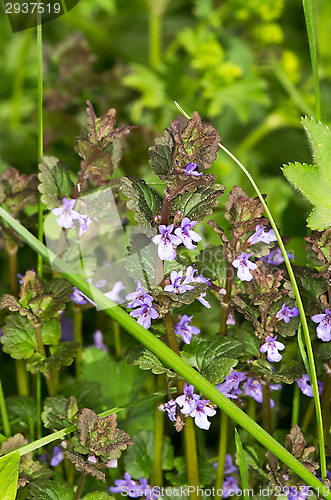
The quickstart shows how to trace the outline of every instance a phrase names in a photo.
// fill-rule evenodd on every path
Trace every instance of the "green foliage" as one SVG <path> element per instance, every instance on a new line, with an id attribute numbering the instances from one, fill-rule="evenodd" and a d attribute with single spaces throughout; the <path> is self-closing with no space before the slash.
<path id="1" fill-rule="evenodd" d="M 94 491 L 96 492 L 91 492 L 86 494 L 82 499 L 83 500 L 107 500 L 115 498 L 113 497 L 112 497 L 105 492 L 99 491 Z"/>
<path id="2" fill-rule="evenodd" d="M 185 457 L 181 456 L 175 458 L 174 463 L 175 473 L 171 472 L 166 473 L 166 477 L 169 482 L 174 486 L 188 485 L 187 476 L 187 472 L 185 460 Z M 199 473 L 200 485 L 203 487 L 210 485 L 215 480 L 216 474 L 216 470 L 211 463 L 200 459 L 199 464 Z"/>
<path id="3" fill-rule="evenodd" d="M 167 377 L 172 378 L 177 375 L 171 370 L 165 367 L 159 359 L 153 353 L 142 346 L 138 346 L 131 349 L 128 354 L 127 359 L 128 364 L 138 365 L 141 370 L 151 370 L 153 374 L 159 375 L 165 373 Z"/>
<path id="4" fill-rule="evenodd" d="M 41 416 L 42 421 L 45 427 L 55 430 L 59 430 L 69 426 L 73 421 L 74 417 L 78 410 L 78 409 L 75 397 L 72 397 L 69 399 L 61 395 L 58 396 L 46 398 Z"/>
<path id="5" fill-rule="evenodd" d="M 252 362 L 252 366 L 256 375 L 263 376 L 267 380 L 269 380 L 275 383 L 284 383 L 289 384 L 293 383 L 295 379 L 300 379 L 302 375 L 305 371 L 303 366 L 299 362 L 295 361 L 289 361 L 281 367 L 279 371 L 273 371 L 271 363 L 263 359 L 259 359 Z"/>
<path id="6" fill-rule="evenodd" d="M 58 369 L 63 366 L 67 366 L 71 365 L 73 361 L 77 354 L 79 348 L 79 344 L 75 342 L 71 341 L 66 341 L 68 342 L 63 342 L 55 346 L 50 347 L 50 352 L 51 356 L 45 358 L 41 354 L 37 352 L 32 355 L 28 360 L 26 366 L 29 371 L 33 374 L 37 373 L 39 371 L 42 373 L 46 373 L 53 369 Z"/>
<path id="7" fill-rule="evenodd" d="M 60 477 L 57 477 L 46 480 L 36 481 L 32 483 L 30 490 L 32 500 L 72 500 L 74 497 L 74 493 L 71 487 L 67 484 L 65 480 Z"/>
<path id="8" fill-rule="evenodd" d="M 152 226 L 153 224 L 155 214 L 159 213 L 162 205 L 159 197 L 152 189 L 147 186 L 146 182 L 134 176 L 125 177 L 120 179 L 120 187 L 122 191 L 129 200 L 127 203 L 127 207 L 135 213 L 134 217 L 137 222 L 143 225 Z"/>
<path id="9" fill-rule="evenodd" d="M 15 500 L 17 492 L 17 488 L 19 469 L 20 459 L 20 455 L 17 451 L 9 456 L 4 456 L 0 458 L 0 492 L 1 498 L 8 500 Z"/>
<path id="10" fill-rule="evenodd" d="M 206 216 L 213 213 L 213 208 L 219 205 L 218 199 L 222 196 L 225 188 L 219 184 L 215 184 L 215 186 L 199 186 L 192 194 L 191 192 L 180 194 L 173 200 L 172 207 L 172 211 L 173 215 L 177 209 L 183 213 L 183 217 L 187 217 L 191 220 L 200 222 L 204 220 Z"/>
<path id="11" fill-rule="evenodd" d="M 70 177 L 69 171 L 66 165 L 53 156 L 43 156 L 39 165 L 39 172 L 38 177 L 40 182 L 38 186 L 38 190 L 42 194 L 41 199 L 46 206 L 50 210 L 59 206 L 62 205 L 63 197 L 70 198 L 74 187 Z"/>
<path id="12" fill-rule="evenodd" d="M 305 117 L 302 122 L 312 149 L 313 157 L 315 164 L 311 165 L 296 163 L 290 163 L 284 166 L 283 172 L 286 177 L 315 207 L 307 220 L 308 226 L 312 229 L 321 231 L 328 228 L 331 223 L 331 211 L 330 192 L 329 185 L 331 177 L 330 165 L 331 161 L 331 134 L 327 126 Z"/>
<path id="13" fill-rule="evenodd" d="M 13 168 L 9 168 L 0 173 L 0 203 L 8 209 L 11 214 L 15 217 L 27 206 L 36 204 L 38 200 L 36 191 L 37 187 L 37 177 L 35 173 L 29 176 L 25 174 L 20 174 L 19 171 Z"/>
<path id="14" fill-rule="evenodd" d="M 148 150 L 150 157 L 149 164 L 151 168 L 156 175 L 160 175 L 165 176 L 170 172 L 174 170 L 173 160 L 174 148 L 175 145 L 172 130 L 170 129 L 165 129 L 163 136 L 156 138 L 155 142 L 155 146 L 151 146 Z"/>
<path id="15" fill-rule="evenodd" d="M 195 265 L 200 273 L 206 278 L 222 283 L 226 277 L 227 261 L 225 257 L 224 250 L 223 246 L 219 245 L 210 245 L 200 251 L 196 258 Z"/>
<path id="16" fill-rule="evenodd" d="M 153 468 L 154 456 L 154 432 L 142 430 L 133 436 L 133 446 L 130 447 L 127 452 L 124 459 L 126 471 L 134 478 L 138 479 L 141 477 L 148 477 Z M 174 448 L 166 438 L 163 443 L 162 460 L 162 470 L 171 470 L 174 465 Z"/>

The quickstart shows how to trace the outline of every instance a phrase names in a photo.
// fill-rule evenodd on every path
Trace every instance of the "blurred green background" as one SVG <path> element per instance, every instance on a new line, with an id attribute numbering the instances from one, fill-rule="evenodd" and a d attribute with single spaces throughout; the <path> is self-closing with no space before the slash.
<path id="1" fill-rule="evenodd" d="M 237 155 L 253 175 L 262 191 L 268 194 L 269 205 L 283 234 L 292 237 L 289 247 L 303 260 L 304 256 L 302 238 L 306 232 L 305 222 L 310 206 L 282 177 L 281 166 L 288 161 L 311 162 L 310 154 L 300 122 L 300 116 L 314 116 L 315 100 L 307 39 L 301 2 L 296 0 L 80 0 L 77 6 L 65 15 L 43 25 L 44 77 L 44 151 L 65 161 L 73 172 L 79 170 L 79 158 L 73 150 L 74 142 L 86 124 L 85 103 L 89 98 L 99 116 L 112 107 L 116 108 L 118 124 L 130 124 L 138 126 L 126 140 L 124 157 L 116 176 L 135 173 L 153 181 L 148 169 L 148 148 L 178 114 L 174 99 L 190 114 L 195 110 L 219 130 L 224 145 Z M 37 172 L 37 73 L 36 28 L 13 34 L 2 2 L 0 8 L 0 171 L 10 166 L 26 173 Z M 331 121 L 331 1 L 318 0 L 314 3 L 321 82 L 322 119 L 326 125 Z M 251 195 L 255 195 L 248 181 L 232 161 L 221 152 L 211 171 L 229 192 L 233 185 L 240 185 Z"/>

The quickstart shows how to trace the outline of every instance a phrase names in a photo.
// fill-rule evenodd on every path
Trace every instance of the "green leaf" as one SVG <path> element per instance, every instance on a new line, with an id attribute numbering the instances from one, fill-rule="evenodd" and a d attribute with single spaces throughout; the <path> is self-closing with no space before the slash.
<path id="1" fill-rule="evenodd" d="M 36 414 L 35 403 L 32 397 L 26 396 L 12 396 L 6 399 L 9 420 L 12 432 L 15 433 L 21 432 L 24 433 L 30 429 L 31 422 L 34 422 L 36 419 Z"/>
<path id="2" fill-rule="evenodd" d="M 82 178 L 92 174 L 93 175 L 100 176 L 104 180 L 111 176 L 113 172 L 113 168 L 112 159 L 110 155 L 105 151 L 87 141 L 78 140 L 76 144 L 75 150 L 83 160 L 81 162 L 81 169 L 83 174 Z"/>
<path id="3" fill-rule="evenodd" d="M 154 432 L 142 430 L 133 436 L 133 440 L 134 444 L 128 448 L 124 459 L 125 469 L 134 479 L 138 479 L 141 477 L 149 477 L 150 472 L 153 468 L 154 454 Z M 172 469 L 174 461 L 174 452 L 173 447 L 166 437 L 163 443 L 162 460 L 162 470 L 168 470 Z"/>
<path id="4" fill-rule="evenodd" d="M 108 495 L 108 493 L 100 491 L 94 491 L 96 492 L 91 492 L 83 496 L 82 500 L 114 500 L 114 497 Z"/>
<path id="5" fill-rule="evenodd" d="M 143 225 L 152 226 L 154 216 L 161 212 L 162 205 L 162 201 L 154 191 L 147 186 L 146 182 L 135 176 L 129 176 L 120 178 L 121 188 L 122 192 L 130 199 L 127 203 L 127 207 L 135 213 L 134 217 L 137 222 Z"/>
<path id="6" fill-rule="evenodd" d="M 43 411 L 41 414 L 41 419 L 45 427 L 55 430 L 60 430 L 72 424 L 68 417 L 68 411 L 70 404 L 70 400 L 61 395 L 54 397 L 49 397 L 45 399 Z"/>
<path id="7" fill-rule="evenodd" d="M 4 456 L 0 458 L 0 498 L 7 500 L 15 500 L 17 493 L 17 488 L 19 469 L 20 460 L 20 456 L 19 452 L 14 452 L 8 456 Z"/>
<path id="8" fill-rule="evenodd" d="M 32 355 L 28 360 L 26 366 L 27 370 L 34 374 L 39 371 L 43 373 L 47 372 L 53 369 L 58 369 L 62 366 L 68 366 L 72 363 L 78 352 L 79 344 L 75 342 L 71 341 L 67 341 L 51 347 L 50 350 L 51 356 L 44 358 L 41 354 L 37 352 Z"/>
<path id="9" fill-rule="evenodd" d="M 181 456 L 182 457 L 176 457 L 174 461 L 174 467 L 178 473 L 176 474 L 169 472 L 165 474 L 166 479 L 173 485 L 179 487 L 188 485 L 186 465 L 185 457 Z M 209 486 L 215 481 L 216 477 L 216 470 L 211 463 L 204 460 L 199 460 L 199 472 L 200 486 L 202 487 Z"/>
<path id="10" fill-rule="evenodd" d="M 40 183 L 37 189 L 42 193 L 41 200 L 46 206 L 50 210 L 59 206 L 62 205 L 64 196 L 70 199 L 74 186 L 70 178 L 69 170 L 66 165 L 53 156 L 43 156 L 39 165 L 40 172 L 38 176 Z"/>
<path id="11" fill-rule="evenodd" d="M 240 329 L 236 329 L 234 334 L 236 339 L 240 341 L 243 345 L 244 353 L 240 360 L 247 360 L 253 357 L 260 357 L 260 344 L 257 335 L 252 331 L 252 327 L 251 323 L 245 322 L 240 325 Z"/>
<path id="12" fill-rule="evenodd" d="M 219 205 L 218 199 L 221 197 L 225 189 L 221 184 L 216 184 L 213 186 L 199 186 L 193 193 L 187 192 L 177 195 L 172 202 L 171 211 L 174 215 L 177 210 L 183 213 L 183 217 L 186 217 L 193 221 L 202 222 L 206 216 L 213 213 L 213 208 Z"/>
<path id="13" fill-rule="evenodd" d="M 174 143 L 173 134 L 171 129 L 165 129 L 164 136 L 156 138 L 155 142 L 155 146 L 150 147 L 148 150 L 150 157 L 149 164 L 151 168 L 156 175 L 165 175 L 169 172 L 174 170 L 173 160 L 174 148 Z"/>
<path id="14" fill-rule="evenodd" d="M 14 313 L 5 317 L 5 324 L 2 328 L 3 335 L 1 338 L 4 352 L 9 354 L 15 359 L 26 359 L 31 357 L 34 353 L 37 345 L 35 331 L 26 317 L 22 317 L 19 313 Z"/>
<path id="15" fill-rule="evenodd" d="M 100 387 L 102 397 L 103 409 L 107 409 L 113 407 L 122 405 L 131 402 L 138 394 L 144 382 L 149 375 L 147 372 L 143 372 L 137 367 L 132 365 L 128 365 L 126 360 L 115 361 L 108 353 L 94 347 L 83 350 L 82 369 L 82 380 L 86 380 L 92 382 L 97 382 Z"/>
<path id="16" fill-rule="evenodd" d="M 56 319 L 52 319 L 42 324 L 41 329 L 43 343 L 46 345 L 56 345 L 60 341 L 61 335 L 61 326 L 60 322 Z"/>
<path id="17" fill-rule="evenodd" d="M 73 500 L 74 496 L 74 493 L 71 487 L 67 484 L 65 480 L 60 477 L 57 477 L 46 480 L 40 480 L 31 482 L 30 491 L 33 500 Z"/>
<path id="18" fill-rule="evenodd" d="M 205 292 L 208 287 L 208 285 L 204 283 L 198 283 L 194 282 L 190 285 L 194 288 L 191 290 L 189 290 L 181 294 L 170 292 L 165 292 L 161 289 L 157 294 L 165 297 L 169 297 L 174 303 L 175 307 L 180 307 L 181 304 L 186 304 L 186 305 L 190 304 L 199 297 L 200 297 L 201 293 Z"/>
<path id="19" fill-rule="evenodd" d="M 248 464 L 247 464 L 245 455 L 241 439 L 236 428 L 235 429 L 235 441 L 237 454 L 237 458 L 239 463 L 239 467 L 241 480 L 241 484 L 244 498 L 248 496 L 246 492 L 249 488 L 248 471 Z"/>
<path id="20" fill-rule="evenodd" d="M 283 383 L 289 384 L 293 383 L 295 379 L 300 379 L 305 370 L 303 366 L 299 362 L 295 361 L 289 361 L 284 365 L 281 368 L 278 372 L 272 371 L 272 366 L 267 360 L 262 359 L 252 361 L 252 367 L 257 375 L 262 375 L 268 380 L 272 381 L 276 383 Z"/>
<path id="21" fill-rule="evenodd" d="M 194 355 L 196 359 L 196 364 L 202 375 L 206 377 L 209 381 L 216 384 L 222 382 L 223 378 L 229 375 L 231 367 L 235 366 L 238 362 L 238 358 L 243 352 L 243 347 L 240 341 L 230 338 L 210 336 L 211 337 L 194 337 L 189 345 L 184 346 L 184 352 Z"/>
<path id="22" fill-rule="evenodd" d="M 213 281 L 217 280 L 221 283 L 226 277 L 227 261 L 225 257 L 224 248 L 222 245 L 209 245 L 204 249 L 200 251 L 196 258 L 196 267 L 200 275 L 201 273 L 205 278 L 209 278 Z"/>
<path id="23" fill-rule="evenodd" d="M 127 356 L 127 361 L 129 364 L 136 365 L 142 370 L 150 370 L 157 375 L 165 373 L 168 377 L 172 378 L 177 375 L 171 370 L 165 367 L 159 359 L 153 353 L 142 346 L 136 346 L 130 350 Z"/>
<path id="24" fill-rule="evenodd" d="M 315 207 L 307 220 L 308 226 L 312 229 L 323 230 L 331 226 L 331 221 L 331 133 L 329 128 L 321 123 L 317 123 L 313 120 L 305 117 L 302 122 L 312 149 L 312 153 L 315 165 L 311 165 L 296 163 L 290 163 L 283 168 L 283 172 L 286 177 Z"/>

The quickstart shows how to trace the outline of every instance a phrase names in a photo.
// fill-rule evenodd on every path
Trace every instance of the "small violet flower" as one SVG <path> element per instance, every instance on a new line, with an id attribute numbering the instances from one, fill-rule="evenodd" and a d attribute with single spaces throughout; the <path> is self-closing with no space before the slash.
<path id="1" fill-rule="evenodd" d="M 256 264 L 251 262 L 248 260 L 252 255 L 253 254 L 247 254 L 246 252 L 242 252 L 240 256 L 232 262 L 233 267 L 237 268 L 238 269 L 237 274 L 238 278 L 243 281 L 250 281 L 253 279 L 253 275 L 251 274 L 250 270 L 254 270 L 258 267 L 257 266 Z"/>
<path id="2" fill-rule="evenodd" d="M 181 412 L 184 414 L 191 414 L 191 413 L 194 409 L 196 404 L 195 402 L 200 399 L 199 395 L 194 394 L 194 386 L 192 385 L 188 385 L 184 382 L 184 394 L 180 396 L 177 397 L 175 401 L 181 408 Z"/>
<path id="3" fill-rule="evenodd" d="M 175 272 L 177 271 L 171 271 L 170 276 L 171 284 L 165 286 L 164 289 L 165 291 L 174 293 L 179 294 L 185 293 L 186 291 L 194 289 L 194 287 L 185 283 L 186 279 L 182 284 L 181 281 L 183 277 L 183 271 Z"/>
<path id="4" fill-rule="evenodd" d="M 189 266 L 186 270 L 185 278 L 183 282 L 184 285 L 188 283 L 196 282 L 200 283 L 204 283 L 210 286 L 210 280 L 204 277 L 201 274 L 195 278 L 194 275 L 196 271 L 193 266 Z M 211 308 L 211 306 L 208 302 L 204 297 L 206 296 L 206 292 L 202 292 L 198 298 L 197 300 L 201 302 L 206 308 Z"/>
<path id="5" fill-rule="evenodd" d="M 226 478 L 226 479 L 223 483 L 223 498 L 225 498 L 232 497 L 238 489 L 238 485 L 237 480 L 232 476 L 230 476 Z"/>
<path id="6" fill-rule="evenodd" d="M 285 348 L 284 344 L 276 340 L 277 336 L 276 335 L 273 339 L 271 336 L 268 336 L 265 343 L 260 347 L 260 352 L 265 353 L 267 353 L 267 360 L 271 362 L 278 362 L 282 359 L 282 355 L 277 351 L 282 350 Z"/>
<path id="7" fill-rule="evenodd" d="M 300 487 L 296 487 L 290 488 L 288 495 L 288 500 L 303 500 L 311 496 L 312 493 L 310 487 L 306 486 L 298 486 Z"/>
<path id="8" fill-rule="evenodd" d="M 174 328 L 175 332 L 175 334 L 181 336 L 182 339 L 185 344 L 190 344 L 193 335 L 196 335 L 200 333 L 200 329 L 194 326 L 188 324 L 192 321 L 193 315 L 191 316 L 183 315 L 180 320 L 175 326 Z"/>
<path id="9" fill-rule="evenodd" d="M 246 379 L 246 374 L 243 372 L 237 372 L 232 367 L 229 375 L 225 377 L 222 383 L 216 385 L 216 389 L 217 389 L 224 395 L 230 399 L 238 399 L 237 394 L 240 394 L 242 392 L 239 388 L 239 384 Z"/>
<path id="10" fill-rule="evenodd" d="M 268 255 L 263 257 L 262 256 L 262 261 L 267 265 L 272 265 L 277 266 L 284 262 L 284 258 L 282 254 L 281 250 L 278 246 L 275 250 L 270 251 Z M 294 257 L 293 257 L 292 253 L 288 252 L 287 253 L 289 260 L 293 260 Z"/>
<path id="11" fill-rule="evenodd" d="M 55 446 L 53 449 L 53 457 L 51 458 L 50 465 L 53 466 L 57 466 L 62 460 L 63 462 L 64 457 L 62 449 L 60 446 Z"/>
<path id="12" fill-rule="evenodd" d="M 125 298 L 130 302 L 126 303 L 127 307 L 132 308 L 139 306 L 143 304 L 146 297 L 147 297 L 152 300 L 153 299 L 151 295 L 142 287 L 140 281 L 138 280 L 137 284 L 136 291 L 128 294 Z"/>
<path id="13" fill-rule="evenodd" d="M 257 380 L 250 377 L 249 377 L 245 383 L 244 382 L 243 386 L 245 393 L 245 395 L 253 397 L 257 402 L 262 403 L 263 399 L 262 390 L 262 383 Z M 277 390 L 281 389 L 281 385 L 279 384 L 271 384 L 270 386 L 270 390 Z M 273 408 L 274 406 L 274 402 L 271 398 L 270 401 L 270 407 Z"/>
<path id="14" fill-rule="evenodd" d="M 319 324 L 316 329 L 317 335 L 317 337 L 324 341 L 325 342 L 327 342 L 331 340 L 331 313 L 330 311 L 327 307 L 325 310 L 325 314 L 317 314 L 313 316 L 312 315 L 312 319 L 315 323 L 319 323 Z"/>
<path id="15" fill-rule="evenodd" d="M 161 260 L 171 261 L 176 258 L 176 252 L 175 248 L 183 242 L 177 235 L 171 234 L 174 228 L 173 224 L 167 225 L 169 226 L 161 225 L 159 227 L 159 234 L 154 236 L 152 240 L 158 247 L 158 254 Z"/>
<path id="16" fill-rule="evenodd" d="M 74 225 L 74 220 L 78 220 L 80 228 L 79 232 L 79 236 L 82 236 L 88 230 L 90 225 L 92 221 L 87 215 L 83 215 L 73 209 L 77 200 L 71 199 L 63 198 L 63 203 L 62 207 L 55 208 L 50 211 L 59 218 L 56 221 L 59 226 L 65 229 L 71 229 Z"/>
<path id="17" fill-rule="evenodd" d="M 128 496 L 132 498 L 136 498 L 141 495 L 137 491 L 139 487 L 137 483 L 138 482 L 133 481 L 130 474 L 126 472 L 125 473 L 123 477 L 114 481 L 116 486 L 110 487 L 109 489 L 111 493 L 122 493 L 125 491 Z"/>
<path id="18" fill-rule="evenodd" d="M 290 318 L 295 317 L 299 315 L 299 310 L 296 306 L 291 309 L 284 303 L 281 308 L 276 314 L 276 318 L 278 318 L 280 320 L 284 319 L 285 323 L 289 323 L 290 322 Z"/>
<path id="19" fill-rule="evenodd" d="M 195 407 L 193 410 L 190 414 L 191 417 L 194 417 L 195 423 L 199 428 L 206 430 L 208 430 L 211 424 L 208 420 L 208 417 L 214 416 L 216 414 L 216 410 L 208 406 L 209 400 L 202 400 L 200 399 L 196 401 L 196 403 Z"/>
<path id="20" fill-rule="evenodd" d="M 175 400 L 172 399 L 163 405 L 162 404 L 159 408 L 159 410 L 164 411 L 164 410 L 167 411 L 169 419 L 172 421 L 176 421 L 176 412 L 177 406 Z"/>
<path id="21" fill-rule="evenodd" d="M 152 300 L 148 297 L 145 297 L 144 302 L 141 306 L 137 308 L 130 312 L 130 316 L 135 317 L 137 318 L 137 322 L 142 326 L 147 329 L 149 329 L 151 325 L 151 320 L 153 319 L 157 319 L 159 316 L 158 312 L 155 309 L 152 304 Z"/>
<path id="22" fill-rule="evenodd" d="M 192 229 L 199 221 L 191 221 L 185 216 L 182 221 L 180 227 L 174 230 L 175 235 L 179 237 L 181 241 L 188 250 L 192 250 L 196 248 L 196 245 L 193 244 L 192 241 L 198 242 L 201 240 L 201 236 L 196 233 Z"/>
<path id="23" fill-rule="evenodd" d="M 232 463 L 232 457 L 230 454 L 226 454 L 224 468 L 224 474 L 227 475 L 237 472 L 238 468 Z"/>
<path id="24" fill-rule="evenodd" d="M 300 389 L 303 394 L 308 396 L 309 397 L 313 397 L 313 393 L 312 388 L 310 384 L 309 378 L 307 374 L 303 374 L 301 378 L 302 379 L 296 379 L 296 381 Z M 323 383 L 319 381 L 317 381 L 319 390 L 319 394 L 321 394 L 323 387 Z"/>
<path id="25" fill-rule="evenodd" d="M 262 242 L 267 244 L 277 240 L 276 236 L 273 229 L 270 229 L 267 233 L 265 232 L 266 228 L 262 227 L 258 224 L 255 228 L 255 233 L 251 236 L 247 240 L 250 245 L 255 244 L 259 242 Z"/>
<path id="26" fill-rule="evenodd" d="M 196 166 L 198 166 L 196 162 L 191 162 L 185 167 L 184 172 L 193 176 L 199 176 L 203 175 L 203 172 L 199 172 L 194 170 L 198 167 Z"/>
<path id="27" fill-rule="evenodd" d="M 103 335 L 101 331 L 102 330 L 97 330 L 93 335 L 94 345 L 95 347 L 105 351 L 108 352 L 108 348 L 106 346 L 103 341 Z"/>
<path id="28" fill-rule="evenodd" d="M 125 287 L 122 282 L 123 281 L 117 281 L 109 292 L 105 293 L 105 296 L 114 302 L 121 303 L 122 301 L 121 296 L 120 298 L 119 293 L 125 289 Z M 97 286 L 98 284 L 94 285 Z"/>

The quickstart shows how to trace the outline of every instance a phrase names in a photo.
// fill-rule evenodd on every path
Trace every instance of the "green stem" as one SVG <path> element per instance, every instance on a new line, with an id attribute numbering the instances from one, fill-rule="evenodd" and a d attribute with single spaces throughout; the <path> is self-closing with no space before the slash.
<path id="1" fill-rule="evenodd" d="M 87 473 L 86 472 L 82 472 L 78 483 L 74 498 L 74 500 L 79 500 L 82 492 L 86 477 Z"/>
<path id="2" fill-rule="evenodd" d="M 78 343 L 79 345 L 76 358 L 75 357 L 75 362 L 76 378 L 79 382 L 81 378 L 81 367 L 83 348 L 83 335 L 82 331 L 83 317 L 83 313 L 81 305 L 75 303 L 73 307 L 74 331 L 74 341 Z"/>
<path id="3" fill-rule="evenodd" d="M 26 65 L 27 57 L 29 52 L 31 37 L 33 30 L 27 29 L 22 35 L 22 43 L 16 64 L 16 69 L 14 78 L 12 86 L 11 109 L 10 124 L 11 129 L 17 129 L 20 123 L 21 112 L 22 104 L 21 104 L 23 92 L 24 81 L 26 72 L 27 64 Z"/>
<path id="4" fill-rule="evenodd" d="M 299 425 L 299 421 L 300 401 L 300 392 L 301 392 L 298 385 L 296 383 L 294 386 L 294 390 L 292 408 L 292 412 L 291 427 L 293 428 L 295 424 Z"/>
<path id="5" fill-rule="evenodd" d="M 6 436 L 8 439 L 11 435 L 11 431 L 8 416 L 6 404 L 3 391 L 1 379 L 0 380 L 0 406 L 2 419 L 3 423 L 5 437 Z"/>
<path id="6" fill-rule="evenodd" d="M 243 498 L 247 498 L 250 496 L 249 489 L 249 485 L 248 470 L 247 466 L 243 447 L 242 442 L 239 435 L 237 431 L 237 429 L 235 429 L 235 439 L 237 455 L 239 465 L 241 481 L 241 489 L 243 493 Z"/>
<path id="7" fill-rule="evenodd" d="M 42 431 L 41 412 L 41 373 L 37 371 L 35 379 L 36 383 L 36 410 L 37 416 L 36 414 L 37 430 L 37 440 L 41 439 L 42 435 Z"/>
<path id="8" fill-rule="evenodd" d="M 43 155 L 43 64 L 42 57 L 43 59 L 42 40 L 42 24 L 40 23 L 37 27 L 37 57 L 38 79 L 38 98 L 37 96 L 38 102 L 38 163 Z M 43 209 L 44 205 L 41 201 L 41 196 L 39 193 L 38 212 L 38 238 L 41 243 L 43 240 L 43 223 L 44 225 L 43 216 Z M 41 257 L 38 253 L 37 273 L 38 273 L 40 279 L 42 279 L 43 273 L 43 262 Z"/>
<path id="9" fill-rule="evenodd" d="M 226 321 L 228 314 L 228 309 L 231 298 L 232 285 L 233 281 L 233 269 L 232 265 L 228 262 L 227 266 L 226 275 L 226 288 L 225 286 L 226 293 L 222 300 L 221 305 L 221 312 L 220 327 L 219 331 L 220 335 L 226 335 L 227 327 Z"/>
<path id="10" fill-rule="evenodd" d="M 270 392 L 269 383 L 266 381 L 262 381 L 262 395 L 263 397 L 262 404 L 263 426 L 266 431 L 270 434 L 272 434 L 272 422 L 271 415 L 270 396 Z"/>
<path id="11" fill-rule="evenodd" d="M 326 365 L 326 372 L 324 380 L 323 388 L 321 396 L 321 406 L 323 422 L 323 426 L 324 436 L 327 437 L 328 433 L 329 426 L 328 426 L 330 410 L 331 387 L 331 367 L 329 361 Z"/>
<path id="12" fill-rule="evenodd" d="M 200 484 L 199 477 L 199 470 L 198 461 L 197 446 L 195 426 L 192 416 L 185 419 L 186 424 L 184 427 L 184 434 L 185 452 L 187 471 L 187 477 L 188 485 L 194 488 L 194 491 L 190 491 L 190 500 L 194 500 L 200 498 L 199 489 Z"/>
<path id="13" fill-rule="evenodd" d="M 45 358 L 46 358 L 46 354 L 45 349 L 42 338 L 41 327 L 40 323 L 34 326 L 35 331 L 36 335 L 37 347 L 39 353 Z M 53 379 L 51 371 L 49 371 L 45 373 L 46 382 L 48 390 L 50 396 L 55 396 L 57 391 L 56 392 L 55 382 Z"/>
<path id="14" fill-rule="evenodd" d="M 222 394 L 209 382 L 193 368 L 186 363 L 158 338 L 139 324 L 125 311 L 104 295 L 100 290 L 86 282 L 83 276 L 71 272 L 71 267 L 60 259 L 36 238 L 23 226 L 2 208 L 0 206 L 0 215 L 24 240 L 34 250 L 42 256 L 43 260 L 53 267 L 66 279 L 97 303 L 99 308 L 115 320 L 139 342 L 156 355 L 161 361 L 174 370 L 185 380 L 191 384 L 227 414 L 266 448 L 272 452 L 278 459 L 284 463 L 304 481 L 317 491 L 319 489 L 321 495 L 328 500 L 331 500 L 331 492 L 325 493 L 323 489 L 323 484 L 270 435 L 231 401 Z M 324 453 L 324 462 L 322 468 L 325 472 L 325 456 L 323 445 L 321 451 L 321 458 Z M 284 257 L 291 267 L 283 245 Z M 55 439 L 47 437 L 46 442 L 51 442 Z M 59 431 L 59 439 L 61 439 L 64 431 Z M 315 378 L 317 394 L 318 396 L 317 380 Z M 44 444 L 41 439 L 37 446 Z M 281 245 L 282 242 L 277 230 Z"/>
<path id="15" fill-rule="evenodd" d="M 227 450 L 228 434 L 228 416 L 225 412 L 221 411 L 220 431 L 219 440 L 219 444 L 218 461 L 216 481 L 215 487 L 216 491 L 222 490 L 223 486 L 224 478 L 224 471 L 225 459 Z"/>
<path id="16" fill-rule="evenodd" d="M 155 486 L 163 486 L 162 460 L 163 447 L 164 429 L 164 412 L 159 410 L 158 406 L 164 402 L 164 397 L 161 397 L 157 402 L 155 407 L 154 426 L 154 458 L 152 478 L 152 484 Z M 156 391 L 163 389 L 164 385 L 164 376 L 161 375 L 156 377 Z"/>
<path id="17" fill-rule="evenodd" d="M 307 430 L 314 413 L 314 401 L 312 398 L 309 403 L 308 407 L 304 415 L 304 418 L 301 427 L 302 429 Z"/>
<path id="18" fill-rule="evenodd" d="M 14 247 L 16 248 L 12 251 L 8 251 L 9 273 L 11 294 L 15 296 L 19 295 L 18 294 L 18 289 L 17 268 L 17 255 L 18 247 Z"/>
<path id="19" fill-rule="evenodd" d="M 113 326 L 114 342 L 115 354 L 117 358 L 121 358 L 122 354 L 121 337 L 120 332 L 120 328 L 119 324 L 115 321 L 113 321 Z"/>
<path id="20" fill-rule="evenodd" d="M 152 69 L 156 69 L 159 65 L 161 61 L 161 23 L 162 17 L 166 8 L 167 0 L 150 0 L 149 3 L 149 64 Z"/>
<path id="21" fill-rule="evenodd" d="M 320 90 L 318 68 L 318 63 L 316 41 L 314 23 L 313 4 L 312 0 L 302 0 L 303 8 L 305 17 L 309 46 L 311 62 L 314 81 L 316 106 L 315 113 L 315 121 L 319 122 L 321 115 Z"/>

